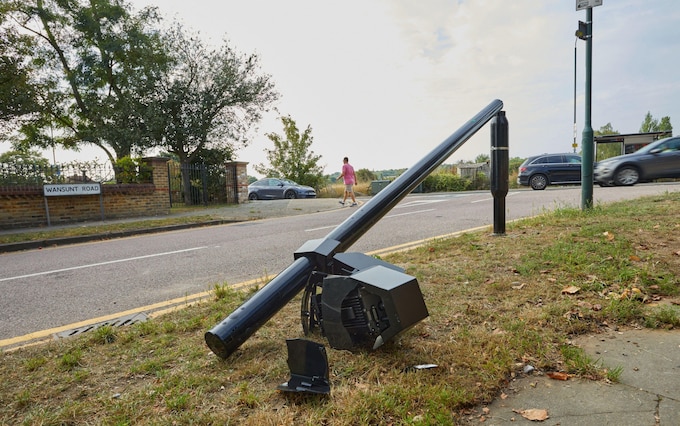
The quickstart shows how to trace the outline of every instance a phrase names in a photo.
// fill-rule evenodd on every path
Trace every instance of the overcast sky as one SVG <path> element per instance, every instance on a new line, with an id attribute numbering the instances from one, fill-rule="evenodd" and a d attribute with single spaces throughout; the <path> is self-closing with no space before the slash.
<path id="1" fill-rule="evenodd" d="M 274 146 L 263 134 L 270 132 L 284 133 L 278 115 L 290 115 L 301 130 L 311 125 L 314 152 L 321 155 L 326 174 L 338 171 L 345 155 L 355 167 L 373 170 L 410 167 L 494 99 L 502 99 L 509 123 L 510 157 L 522 157 L 545 152 L 571 152 L 574 139 L 574 34 L 580 20 L 585 21 L 586 11 L 575 11 L 575 0 L 351 0 L 337 1 L 307 0 L 131 0 L 134 9 L 155 4 L 168 20 L 178 20 L 216 46 L 227 40 L 232 47 L 244 54 L 256 53 L 260 58 L 263 72 L 271 75 L 282 98 L 277 104 L 278 112 L 265 117 L 249 147 L 238 152 L 238 160 L 254 164 L 267 161 L 263 150 Z M 592 127 L 596 130 L 608 123 L 621 133 L 637 133 L 648 110 L 657 119 L 669 115 L 677 133 L 680 128 L 680 4 L 675 0 L 605 0 L 603 5 L 594 8 Z M 577 123 L 576 140 L 580 147 L 584 122 L 585 70 L 585 41 L 577 41 Z M 489 128 L 488 124 L 445 162 L 451 163 L 489 153 Z M 74 156 L 59 152 L 57 162 L 67 161 Z"/>

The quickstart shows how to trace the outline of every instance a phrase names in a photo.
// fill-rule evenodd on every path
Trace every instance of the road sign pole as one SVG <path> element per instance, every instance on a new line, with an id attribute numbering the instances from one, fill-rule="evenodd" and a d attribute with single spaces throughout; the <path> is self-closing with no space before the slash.
<path id="1" fill-rule="evenodd" d="M 581 210 L 591 209 L 593 205 L 593 160 L 594 156 L 593 137 L 593 131 L 591 122 L 592 86 L 592 41 L 593 37 L 592 14 L 592 7 L 588 7 L 586 11 L 587 37 L 586 42 L 586 51 L 585 98 L 585 114 L 584 127 L 582 135 L 582 161 L 581 184 L 582 191 L 581 198 Z"/>

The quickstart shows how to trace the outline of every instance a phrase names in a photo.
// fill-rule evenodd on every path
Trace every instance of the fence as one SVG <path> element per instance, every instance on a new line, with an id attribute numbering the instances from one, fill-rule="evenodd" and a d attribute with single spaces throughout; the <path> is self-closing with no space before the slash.
<path id="1" fill-rule="evenodd" d="M 171 206 L 176 204 L 203 205 L 222 203 L 248 202 L 248 177 L 245 162 L 231 162 L 219 165 L 190 165 L 183 170 L 178 163 L 167 165 L 168 158 L 145 158 L 121 168 L 93 163 L 80 163 L 52 166 L 46 165 L 0 164 L 0 229 L 47 225 L 46 206 L 43 191 L 44 185 L 51 184 L 100 182 L 102 197 L 92 195 L 75 197 L 56 197 L 50 201 L 49 208 L 52 223 L 69 223 L 104 218 L 114 218 L 159 215 L 167 214 Z"/>
<path id="2" fill-rule="evenodd" d="M 93 163 L 77 163 L 53 166 L 45 165 L 27 165 L 19 163 L 0 163 L 0 229 L 6 229 L 64 223 L 68 223 L 105 218 L 117 218 L 168 214 L 169 209 L 166 158 L 145 158 L 140 161 L 135 179 L 137 183 L 117 183 L 116 170 L 111 166 Z M 46 184 L 83 183 L 96 182 L 105 183 L 101 188 L 101 195 L 69 196 L 55 197 L 49 201 L 49 220 L 47 216 L 47 205 L 43 190 Z M 132 167 L 119 170 L 118 176 L 131 177 Z M 139 176 L 143 176 L 149 182 L 139 183 Z"/>
<path id="3" fill-rule="evenodd" d="M 182 164 L 172 160 L 168 164 L 168 182 L 171 207 L 179 204 L 188 205 L 206 205 L 230 203 L 238 203 L 238 190 L 235 185 L 236 179 L 236 169 L 219 164 Z"/>
<path id="4" fill-rule="evenodd" d="M 66 183 L 109 182 L 115 182 L 116 171 L 110 163 L 85 162 L 83 163 L 71 163 L 51 165 L 12 163 L 0 163 L 0 186 L 25 186 L 49 184 Z"/>

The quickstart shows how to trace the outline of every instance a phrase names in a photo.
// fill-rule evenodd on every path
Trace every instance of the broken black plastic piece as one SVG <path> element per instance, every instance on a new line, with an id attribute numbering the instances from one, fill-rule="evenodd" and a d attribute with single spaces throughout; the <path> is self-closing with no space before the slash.
<path id="1" fill-rule="evenodd" d="M 326 351 L 324 346 L 312 341 L 301 339 L 287 339 L 288 357 L 287 362 L 291 373 L 291 377 L 289 381 L 278 386 L 278 390 L 289 392 L 304 392 L 318 394 L 330 394 L 329 369 Z"/>

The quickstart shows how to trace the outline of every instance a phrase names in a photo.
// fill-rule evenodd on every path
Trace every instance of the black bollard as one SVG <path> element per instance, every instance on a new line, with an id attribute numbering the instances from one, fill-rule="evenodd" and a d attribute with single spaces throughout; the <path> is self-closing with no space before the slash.
<path id="1" fill-rule="evenodd" d="M 499 111 L 496 116 L 491 122 L 491 170 L 490 187 L 494 200 L 494 235 L 504 235 L 506 231 L 505 226 L 505 199 L 508 192 L 509 166 L 509 151 L 508 122 L 503 111 Z"/>
<path id="2" fill-rule="evenodd" d="M 486 107 L 445 140 L 425 157 L 388 185 L 369 201 L 362 206 L 323 239 L 308 242 L 296 252 L 294 262 L 221 322 L 205 333 L 205 340 L 210 349 L 221 358 L 226 358 L 305 287 L 314 269 L 325 270 L 335 253 L 343 252 L 347 249 L 427 177 L 433 171 L 502 109 L 503 103 L 499 100 L 495 100 Z"/>

